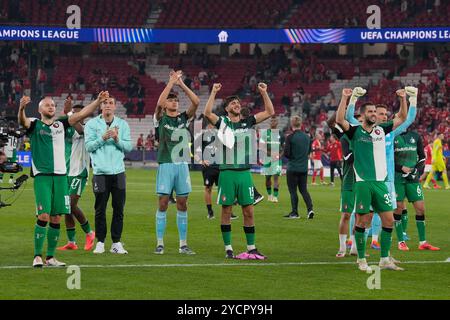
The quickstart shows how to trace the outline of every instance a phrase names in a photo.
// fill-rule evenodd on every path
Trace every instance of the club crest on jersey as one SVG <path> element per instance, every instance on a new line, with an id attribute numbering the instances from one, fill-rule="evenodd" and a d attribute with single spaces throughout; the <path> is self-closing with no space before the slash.
<path id="1" fill-rule="evenodd" d="M 376 135 L 380 135 L 381 131 L 379 129 L 375 129 L 375 131 L 374 131 Z"/>
<path id="2" fill-rule="evenodd" d="M 412 137 L 411 136 L 410 143 L 413 144 L 416 142 L 414 138 Z"/>
<path id="3" fill-rule="evenodd" d="M 54 123 L 53 126 L 55 128 L 59 128 L 59 123 Z"/>

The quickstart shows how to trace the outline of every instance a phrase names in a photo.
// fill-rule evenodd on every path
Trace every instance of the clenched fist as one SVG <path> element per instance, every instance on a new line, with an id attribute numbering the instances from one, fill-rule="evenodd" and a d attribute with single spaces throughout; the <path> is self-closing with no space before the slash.
<path id="1" fill-rule="evenodd" d="M 222 85 L 219 83 L 214 83 L 212 89 L 212 93 L 214 93 L 214 94 L 221 90 Z"/>
<path id="2" fill-rule="evenodd" d="M 260 93 L 267 92 L 267 84 L 261 82 L 259 83 L 258 84 L 258 88 L 260 92 Z"/>
<path id="3" fill-rule="evenodd" d="M 342 91 L 342 96 L 346 97 L 350 97 L 352 94 L 352 89 L 346 88 L 345 87 Z"/>
<path id="4" fill-rule="evenodd" d="M 31 98 L 29 96 L 25 96 L 25 94 L 20 100 L 19 110 L 20 109 L 24 109 L 26 106 L 27 105 L 31 102 Z"/>

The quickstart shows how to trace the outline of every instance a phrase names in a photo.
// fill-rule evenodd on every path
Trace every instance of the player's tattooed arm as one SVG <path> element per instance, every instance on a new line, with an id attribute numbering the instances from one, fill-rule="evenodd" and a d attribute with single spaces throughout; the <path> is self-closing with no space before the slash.
<path id="1" fill-rule="evenodd" d="M 160 95 L 158 99 L 155 111 L 155 117 L 158 122 L 162 117 L 167 99 L 167 98 L 173 87 L 177 82 L 181 76 L 181 71 L 179 71 L 175 72 L 173 69 L 170 73 L 168 82 L 162 93 Z"/>
<path id="2" fill-rule="evenodd" d="M 215 114 L 212 111 L 214 104 L 215 99 L 217 92 L 221 90 L 222 85 L 219 83 L 215 83 L 212 88 L 211 93 L 205 107 L 204 114 L 204 115 L 208 120 L 211 124 L 215 125 L 219 119 L 219 117 Z"/>
<path id="3" fill-rule="evenodd" d="M 259 123 L 264 121 L 273 116 L 275 113 L 274 109 L 273 104 L 267 92 L 267 84 L 261 82 L 261 83 L 258 84 L 258 89 L 263 99 L 264 103 L 265 111 L 255 114 L 256 123 Z"/>
<path id="4" fill-rule="evenodd" d="M 20 100 L 19 108 L 18 113 L 18 123 L 27 129 L 29 129 L 31 125 L 31 122 L 29 118 L 27 118 L 25 111 L 26 106 L 31 102 L 31 98 L 29 96 L 25 96 L 25 94 Z"/>

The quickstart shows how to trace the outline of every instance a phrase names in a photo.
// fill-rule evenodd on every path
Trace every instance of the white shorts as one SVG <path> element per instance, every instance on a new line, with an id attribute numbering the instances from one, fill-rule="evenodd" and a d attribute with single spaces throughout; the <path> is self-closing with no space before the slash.
<path id="1" fill-rule="evenodd" d="M 432 165 L 430 164 L 426 164 L 424 170 L 425 173 L 431 172 L 432 168 Z"/>
<path id="2" fill-rule="evenodd" d="M 313 162 L 314 166 L 314 170 L 317 170 L 322 168 L 323 166 L 321 160 L 315 160 L 314 158 Z"/>

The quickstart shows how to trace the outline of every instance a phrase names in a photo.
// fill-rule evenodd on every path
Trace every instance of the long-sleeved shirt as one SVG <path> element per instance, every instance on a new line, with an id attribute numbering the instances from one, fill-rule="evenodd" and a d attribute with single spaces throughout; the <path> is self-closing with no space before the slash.
<path id="1" fill-rule="evenodd" d="M 310 139 L 308 135 L 303 132 L 296 130 L 286 138 L 284 149 L 284 155 L 288 160 L 287 170 L 295 172 L 308 172 L 308 156 L 310 152 Z"/>
<path id="2" fill-rule="evenodd" d="M 417 109 L 415 105 L 410 105 L 407 115 L 407 119 L 394 130 L 385 136 L 386 150 L 386 155 L 387 175 L 386 182 L 394 182 L 395 178 L 395 172 L 394 149 L 394 141 L 397 136 L 406 131 L 409 126 L 414 122 L 417 113 Z M 347 109 L 345 117 L 348 122 L 353 125 L 361 125 L 358 121 L 354 116 L 355 105 L 352 103 L 350 103 Z"/>
<path id="3" fill-rule="evenodd" d="M 103 117 L 100 115 L 86 122 L 85 131 L 85 142 L 86 148 L 90 155 L 94 175 L 113 175 L 121 173 L 125 171 L 124 161 L 123 161 L 125 153 L 131 151 L 132 145 L 130 134 L 130 129 L 128 123 L 124 120 L 115 116 L 112 123 L 108 126 Z M 114 127 L 118 127 L 118 141 L 116 142 L 111 138 L 105 141 L 102 137 L 107 130 Z"/>

